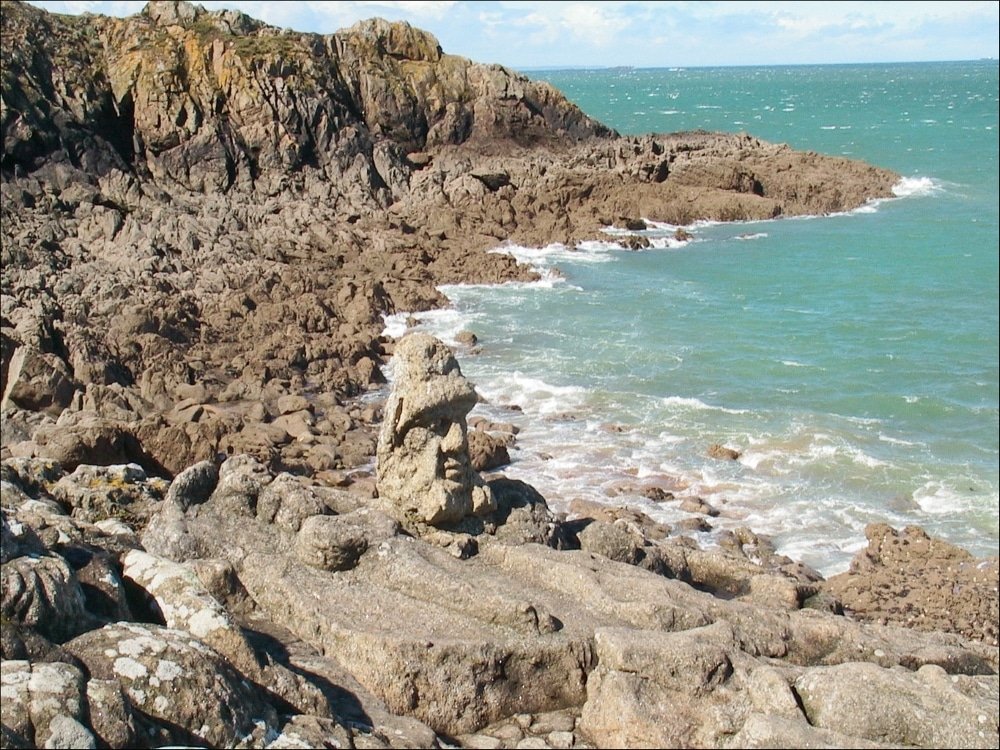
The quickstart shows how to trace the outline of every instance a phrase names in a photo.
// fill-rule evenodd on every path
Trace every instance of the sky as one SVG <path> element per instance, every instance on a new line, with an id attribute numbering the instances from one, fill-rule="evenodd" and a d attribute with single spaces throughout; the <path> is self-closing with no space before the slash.
<path id="1" fill-rule="evenodd" d="M 936 1 L 863 1 L 832 0 L 825 2 L 686 1 L 484 0 L 355 0 L 282 2 L 254 0 L 206 1 L 197 3 L 210 10 L 235 8 L 275 26 L 326 34 L 373 16 L 408 22 L 437 36 L 444 51 L 485 63 L 499 63 L 518 70 L 560 67 L 673 67 L 969 60 L 1000 57 L 1000 4 L 994 0 L 979 2 Z M 59 13 L 93 13 L 122 16 L 141 11 L 144 1 L 33 0 L 31 4 Z"/>

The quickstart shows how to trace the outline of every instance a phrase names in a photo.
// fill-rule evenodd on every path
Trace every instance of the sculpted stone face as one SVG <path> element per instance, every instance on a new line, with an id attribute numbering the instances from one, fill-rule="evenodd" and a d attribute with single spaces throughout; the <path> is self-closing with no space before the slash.
<path id="1" fill-rule="evenodd" d="M 414 520 L 435 525 L 454 523 L 471 514 L 485 514 L 495 509 L 492 495 L 469 461 L 466 416 L 476 403 L 475 389 L 461 373 L 457 362 L 447 346 L 427 334 L 412 334 L 400 340 L 395 353 L 396 380 L 385 410 L 385 416 L 379 439 L 377 476 L 379 495 L 394 506 L 401 520 Z"/>

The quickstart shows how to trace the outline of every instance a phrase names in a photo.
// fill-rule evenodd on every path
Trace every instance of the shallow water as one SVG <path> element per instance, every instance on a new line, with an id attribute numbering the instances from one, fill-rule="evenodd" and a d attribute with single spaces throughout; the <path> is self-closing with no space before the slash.
<path id="1" fill-rule="evenodd" d="M 896 197 L 843 215 L 688 227 L 693 240 L 678 244 L 668 224 L 647 231 L 655 247 L 638 253 L 617 249 L 614 235 L 579 247 L 501 248 L 548 274 L 538 284 L 445 287 L 453 308 L 423 315 L 423 327 L 448 341 L 463 328 L 478 334 L 481 354 L 459 354 L 463 369 L 490 403 L 477 409 L 523 427 L 508 475 L 533 483 L 557 508 L 576 498 L 631 503 L 666 523 L 685 517 L 675 503 L 653 504 L 640 493 L 652 485 L 703 498 L 721 510 L 716 528 L 745 525 L 774 537 L 779 550 L 830 574 L 841 571 L 864 542 L 866 523 L 917 524 L 979 555 L 998 553 L 998 491 L 998 107 L 997 63 L 923 63 L 919 64 L 670 70 L 548 72 L 541 74 L 592 115 L 625 133 L 695 129 L 742 131 L 798 148 L 860 158 L 902 173 Z M 742 452 L 735 463 L 706 457 L 713 442 Z M 403 315 L 386 321 L 391 332 L 401 331 Z"/>

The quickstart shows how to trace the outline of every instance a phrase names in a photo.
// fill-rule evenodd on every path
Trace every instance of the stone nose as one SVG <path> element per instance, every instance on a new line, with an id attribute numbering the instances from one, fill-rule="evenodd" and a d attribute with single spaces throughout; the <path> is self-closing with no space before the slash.
<path id="1" fill-rule="evenodd" d="M 447 453 L 455 453 L 462 450 L 464 442 L 464 432 L 461 424 L 457 422 L 453 422 L 444 436 L 441 443 L 441 451 Z"/>

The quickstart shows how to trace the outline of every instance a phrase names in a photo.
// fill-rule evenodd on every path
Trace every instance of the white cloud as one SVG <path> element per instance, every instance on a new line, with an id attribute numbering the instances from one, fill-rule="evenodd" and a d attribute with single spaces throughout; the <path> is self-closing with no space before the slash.
<path id="1" fill-rule="evenodd" d="M 87 12 L 104 15 L 124 16 L 134 14 L 142 10 L 146 3 L 141 0 L 134 1 L 130 0 L 120 0 L 108 2 L 99 2 L 95 0 L 63 0 L 61 1 L 35 2 L 31 3 L 51 12 L 67 14 L 79 14 Z"/>
<path id="2" fill-rule="evenodd" d="M 631 25 L 631 21 L 624 13 L 624 6 L 618 6 L 614 3 L 570 2 L 547 2 L 532 5 L 532 12 L 521 15 L 513 15 L 513 11 L 520 10 L 524 5 L 505 2 L 504 6 L 510 15 L 507 23 L 532 30 L 532 38 L 541 43 L 556 43 L 566 40 L 567 34 L 573 39 L 586 45 L 605 47 L 616 42 L 620 34 Z"/>
<path id="3" fill-rule="evenodd" d="M 631 23 L 617 12 L 612 5 L 571 4 L 564 9 L 562 16 L 563 25 L 576 37 L 590 42 L 598 46 L 606 46 L 614 41 L 619 33 L 625 30 Z"/>
<path id="4" fill-rule="evenodd" d="M 275 26 L 327 34 L 376 15 L 392 20 L 405 20 L 436 35 L 448 53 L 519 67 L 591 65 L 683 66 L 964 59 L 997 56 L 1000 33 L 1000 4 L 991 0 L 968 2 L 854 0 L 811 2 L 754 0 L 698 2 L 630 0 L 619 2 L 596 2 L 589 0 L 551 0 L 547 2 L 520 0 L 363 0 L 275 2 L 256 0 L 204 0 L 201 4 L 210 9 L 235 8 Z M 120 16 L 139 12 L 145 1 L 39 0 L 33 4 L 61 13 L 93 12 Z"/>

